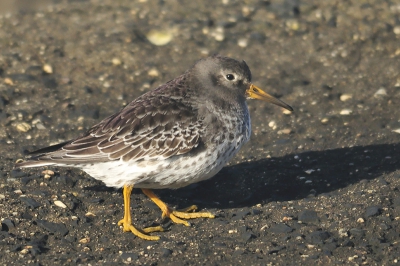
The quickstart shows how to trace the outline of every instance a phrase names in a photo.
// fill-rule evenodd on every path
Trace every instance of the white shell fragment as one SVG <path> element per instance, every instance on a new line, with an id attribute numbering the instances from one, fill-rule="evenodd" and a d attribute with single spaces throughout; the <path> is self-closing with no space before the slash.
<path id="1" fill-rule="evenodd" d="M 352 94 L 343 94 L 340 96 L 340 100 L 344 102 L 352 98 Z"/>
<path id="2" fill-rule="evenodd" d="M 68 207 L 62 202 L 57 200 L 53 202 L 55 203 L 54 204 L 59 207 L 61 208 L 65 208 L 64 209 Z"/>
<path id="3" fill-rule="evenodd" d="M 24 132 L 24 133 L 29 131 L 30 129 L 31 131 L 32 126 L 25 122 L 21 122 L 21 123 L 16 124 L 16 129 L 20 132 Z"/>
<path id="4" fill-rule="evenodd" d="M 399 133 L 400 135 L 400 128 L 393 130 L 392 131 L 392 132 Z"/>
<path id="5" fill-rule="evenodd" d="M 322 124 L 326 124 L 330 121 L 329 120 L 328 118 L 325 118 L 321 119 L 321 121 Z"/>
<path id="6" fill-rule="evenodd" d="M 116 66 L 123 64 L 122 63 L 122 61 L 118 58 L 113 58 L 112 60 L 112 64 Z"/>
<path id="7" fill-rule="evenodd" d="M 146 36 L 147 38 L 150 42 L 151 43 L 157 46 L 162 46 L 168 44 L 173 38 L 173 33 L 172 35 L 171 31 L 163 30 L 150 30 L 147 34 Z"/>
<path id="8" fill-rule="evenodd" d="M 48 74 L 52 74 L 53 73 L 53 69 L 51 65 L 47 64 L 46 63 L 43 67 L 43 71 Z"/>
<path id="9" fill-rule="evenodd" d="M 340 115 L 350 115 L 352 112 L 352 110 L 350 109 L 344 109 L 340 111 Z"/>
<path id="10" fill-rule="evenodd" d="M 387 96 L 387 92 L 385 88 L 382 87 L 380 88 L 375 92 L 374 97 L 377 98 L 384 96 Z"/>

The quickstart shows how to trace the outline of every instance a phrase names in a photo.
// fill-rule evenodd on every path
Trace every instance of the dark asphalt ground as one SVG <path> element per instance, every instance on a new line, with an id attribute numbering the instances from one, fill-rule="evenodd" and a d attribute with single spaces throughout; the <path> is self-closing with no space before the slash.
<path id="1" fill-rule="evenodd" d="M 54 5 L 11 13 L 0 11 L 0 212 L 0 265 L 115 265 L 119 264 L 164 265 L 393 265 L 400 261 L 400 6 L 399 1 L 237 1 L 233 0 L 213 1 L 66 1 L 56 0 Z M 55 175 L 45 176 L 43 169 L 13 170 L 13 165 L 27 151 L 74 138 L 105 117 L 115 112 L 143 93 L 177 76 L 199 59 L 215 53 L 245 60 L 252 70 L 254 83 L 293 106 L 295 113 L 285 114 L 280 108 L 257 101 L 249 102 L 252 117 L 253 133 L 251 140 L 227 167 L 212 179 L 175 191 L 171 190 L 155 191 L 171 206 L 179 208 L 193 204 L 217 214 L 217 219 L 193 220 L 191 228 L 161 220 L 158 208 L 137 190 L 132 196 L 134 224 L 143 227 L 161 223 L 167 230 L 158 242 L 147 242 L 123 231 L 116 224 L 123 214 L 123 199 L 120 191 L 108 188 L 77 169 L 51 168 Z"/>

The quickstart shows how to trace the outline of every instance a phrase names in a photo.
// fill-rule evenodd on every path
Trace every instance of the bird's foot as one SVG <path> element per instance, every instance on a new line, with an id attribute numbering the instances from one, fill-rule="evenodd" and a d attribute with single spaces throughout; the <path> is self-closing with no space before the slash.
<path id="1" fill-rule="evenodd" d="M 165 230 L 160 226 L 150 227 L 148 227 L 141 230 L 140 230 L 134 227 L 131 223 L 131 222 L 126 219 L 123 219 L 118 222 L 118 226 L 123 226 L 123 231 L 126 232 L 131 232 L 138 237 L 145 240 L 150 240 L 155 241 L 160 239 L 160 237 L 158 236 L 154 236 L 148 235 L 149 233 L 156 232 L 161 232 Z"/>
<path id="2" fill-rule="evenodd" d="M 197 206 L 196 205 L 192 205 L 192 206 L 179 210 L 173 210 L 168 207 L 167 208 L 167 209 L 163 211 L 162 216 L 163 218 L 167 217 L 171 219 L 174 223 L 186 225 L 184 226 L 190 226 L 190 223 L 186 220 L 190 219 L 201 218 L 215 218 L 215 217 L 212 213 L 206 212 L 191 212 L 196 210 Z"/>
<path id="3" fill-rule="evenodd" d="M 213 218 L 216 217 L 212 214 L 208 212 L 191 212 L 197 209 L 197 205 L 193 205 L 187 208 L 180 210 L 173 210 L 167 206 L 167 204 L 160 200 L 151 190 L 147 189 L 142 189 L 143 193 L 149 197 L 162 211 L 162 218 L 168 217 L 169 218 L 175 223 L 180 224 L 182 224 L 186 226 L 190 226 L 189 222 L 184 220 L 199 218 Z"/>

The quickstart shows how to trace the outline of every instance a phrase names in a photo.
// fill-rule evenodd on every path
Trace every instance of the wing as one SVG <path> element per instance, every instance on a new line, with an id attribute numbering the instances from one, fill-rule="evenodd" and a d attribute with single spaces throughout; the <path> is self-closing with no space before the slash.
<path id="1" fill-rule="evenodd" d="M 148 93 L 131 103 L 119 112 L 105 119 L 90 129 L 84 136 L 71 141 L 56 150 L 36 156 L 31 159 L 63 164 L 88 163 L 122 159 L 124 161 L 147 159 L 162 159 L 189 152 L 199 145 L 204 130 L 202 121 L 198 121 L 197 110 L 182 102 L 182 97 L 173 97 L 156 93 Z"/>

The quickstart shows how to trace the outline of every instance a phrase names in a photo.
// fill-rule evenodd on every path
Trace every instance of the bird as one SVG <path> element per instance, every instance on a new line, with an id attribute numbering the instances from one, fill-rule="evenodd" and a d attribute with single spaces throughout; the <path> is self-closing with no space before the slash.
<path id="1" fill-rule="evenodd" d="M 251 132 L 251 121 L 246 99 L 257 99 L 277 105 L 291 111 L 292 107 L 262 90 L 251 82 L 252 77 L 251 72 L 246 62 L 216 54 L 199 60 L 181 75 L 143 94 L 131 102 L 118 112 L 106 118 L 92 127 L 83 135 L 71 140 L 34 151 L 25 161 L 17 161 L 15 168 L 41 167 L 45 166 L 74 167 L 82 170 L 94 178 L 103 182 L 109 187 L 123 188 L 124 216 L 117 224 L 122 227 L 124 232 L 131 232 L 138 237 L 145 240 L 160 240 L 159 236 L 151 233 L 164 231 L 161 225 L 139 229 L 132 224 L 130 205 L 130 197 L 133 188 L 139 188 L 161 209 L 163 218 L 168 217 L 175 223 L 190 226 L 188 219 L 201 218 L 215 218 L 211 212 L 195 212 L 198 206 L 194 205 L 182 210 L 173 210 L 152 191 L 156 189 L 176 189 L 211 178 L 219 172 L 250 138 Z"/>

